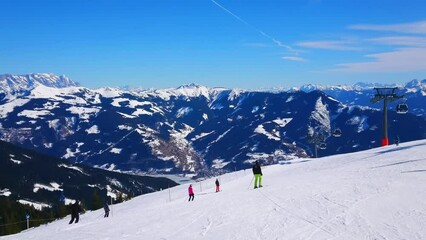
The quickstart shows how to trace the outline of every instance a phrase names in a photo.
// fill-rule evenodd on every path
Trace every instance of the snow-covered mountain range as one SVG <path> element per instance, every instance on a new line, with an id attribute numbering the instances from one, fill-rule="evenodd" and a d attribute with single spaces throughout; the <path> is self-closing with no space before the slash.
<path id="1" fill-rule="evenodd" d="M 215 178 L 193 183 L 195 194 L 195 201 L 187 202 L 187 190 L 189 183 L 167 190 L 141 196 L 126 202 L 112 206 L 112 217 L 103 219 L 103 209 L 83 214 L 79 223 L 68 225 L 70 217 L 36 228 L 31 228 L 19 234 L 1 237 L 5 240 L 14 239 L 71 239 L 75 240 L 98 239 L 121 239 L 125 240 L 148 239 L 196 240 L 201 239 L 242 240 L 253 239 L 272 240 L 343 239 L 347 240 L 370 239 L 402 239 L 419 240 L 426 239 L 426 203 L 424 199 L 426 192 L 424 185 L 426 181 L 426 160 L 424 154 L 426 150 L 426 140 L 372 149 L 367 151 L 326 157 L 318 159 L 307 159 L 291 160 L 286 164 L 263 167 L 263 188 L 253 189 L 251 169 L 243 170 L 219 176 L 222 192 L 215 193 L 214 184 Z"/>
<path id="2" fill-rule="evenodd" d="M 26 92 L 34 88 L 39 85 L 43 85 L 48 87 L 61 88 L 75 86 L 79 86 L 79 84 L 73 81 L 64 75 L 60 76 L 53 74 L 39 73 L 41 74 L 36 74 L 16 75 L 6 74 L 0 75 L 0 94 L 16 94 L 22 92 Z"/>
<path id="3" fill-rule="evenodd" d="M 112 88 L 90 89 L 68 85 L 64 89 L 39 84 L 27 89 L 25 94 L 5 94 L 0 103 L 0 138 L 47 154 L 108 169 L 161 173 L 185 173 L 202 175 L 245 168 L 254 161 L 260 159 L 267 162 L 313 156 L 313 146 L 307 140 L 307 133 L 314 131 L 323 137 L 328 148 L 319 151 L 320 156 L 357 151 L 379 146 L 381 137 L 381 111 L 376 108 L 345 104 L 319 90 L 306 92 L 293 90 L 276 92 L 235 90 L 220 88 L 209 88 L 193 84 L 171 89 L 132 91 Z M 422 139 L 426 137 L 426 121 L 424 117 L 411 114 L 399 115 L 392 111 L 388 113 L 389 122 L 389 135 L 391 139 L 397 136 L 403 141 Z M 335 128 L 340 128 L 344 134 L 338 138 L 332 137 L 332 133 Z"/>
<path id="4" fill-rule="evenodd" d="M 376 92 L 373 88 L 378 87 L 398 87 L 397 95 L 404 95 L 404 98 L 389 104 L 390 109 L 395 109 L 395 106 L 399 103 L 405 103 L 410 107 L 410 112 L 418 116 L 422 116 L 426 118 L 426 79 L 420 80 L 415 79 L 403 85 L 402 84 L 398 85 L 397 84 L 387 85 L 371 83 L 359 83 L 352 85 L 326 86 L 316 85 L 306 85 L 299 87 L 290 89 L 294 91 L 301 90 L 307 92 L 317 90 L 321 91 L 347 105 L 354 105 L 369 106 L 375 108 L 381 108 L 382 106 L 378 104 L 372 104 L 370 101 Z"/>

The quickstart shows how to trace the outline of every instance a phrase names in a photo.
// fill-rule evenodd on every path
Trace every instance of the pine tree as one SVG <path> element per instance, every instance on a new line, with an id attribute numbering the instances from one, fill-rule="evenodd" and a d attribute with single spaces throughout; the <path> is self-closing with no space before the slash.
<path id="1" fill-rule="evenodd" d="M 91 209 L 94 210 L 98 209 L 103 207 L 102 200 L 99 195 L 97 191 L 95 190 L 94 189 L 92 196 L 92 204 Z"/>

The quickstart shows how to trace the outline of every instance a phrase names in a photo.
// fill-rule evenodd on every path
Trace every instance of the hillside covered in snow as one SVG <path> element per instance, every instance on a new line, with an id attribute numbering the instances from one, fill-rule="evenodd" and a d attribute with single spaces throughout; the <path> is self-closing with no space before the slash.
<path id="1" fill-rule="evenodd" d="M 263 188 L 253 189 L 251 169 L 225 174 L 220 177 L 222 192 L 214 193 L 214 178 L 194 183 L 195 199 L 192 203 L 187 201 L 187 184 L 170 189 L 141 196 L 124 203 L 112 206 L 112 217 L 104 219 L 102 210 L 84 213 L 80 223 L 68 225 L 69 217 L 16 235 L 3 237 L 1 239 L 71 239 L 75 240 L 92 239 L 180 239 L 184 240 L 197 239 L 224 239 L 235 240 L 258 239 L 266 240 L 271 239 L 354 239 L 426 239 L 426 200 L 426 189 L 423 185 L 426 181 L 426 140 L 412 142 L 372 149 L 362 152 L 331 156 L 317 159 L 300 159 L 280 164 L 263 167 Z"/>
<path id="2" fill-rule="evenodd" d="M 40 81 L 18 94 L 8 93 L 0 98 L 0 139 L 33 150 L 70 161 L 108 169 L 154 174 L 188 174 L 202 177 L 247 168 L 258 158 L 269 162 L 314 156 L 315 147 L 308 139 L 308 132 L 315 131 L 326 147 L 318 150 L 318 156 L 324 156 L 366 150 L 380 145 L 382 130 L 382 114 L 379 103 L 375 108 L 363 106 L 346 105 L 321 91 L 282 91 L 278 92 L 264 91 L 249 91 L 219 88 L 209 88 L 193 84 L 176 88 L 133 91 L 112 88 L 92 89 L 76 86 L 57 76 L 45 75 L 46 86 Z M 391 143 L 397 136 L 403 142 L 424 139 L 426 135 L 426 119 L 411 112 L 411 103 L 409 113 L 401 115 L 391 109 L 388 113 L 388 130 Z M 30 76 L 11 76 L 0 81 L 12 88 L 14 79 L 26 79 Z M 336 127 L 344 133 L 339 137 L 332 137 Z M 418 97 L 421 91 L 415 91 Z M 40 74 L 32 78 L 44 76 Z"/>

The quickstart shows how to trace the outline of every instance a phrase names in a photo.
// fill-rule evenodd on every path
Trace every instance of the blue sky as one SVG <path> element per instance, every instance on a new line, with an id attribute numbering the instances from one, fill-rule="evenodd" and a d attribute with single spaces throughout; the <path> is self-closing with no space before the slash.
<path id="1" fill-rule="evenodd" d="M 105 86 L 125 86 L 151 88 L 176 87 L 185 84 L 194 83 L 211 87 L 221 87 L 251 89 L 298 86 L 302 84 L 352 84 L 357 82 L 402 83 L 414 79 L 426 79 L 426 1 L 422 0 L 143 0 L 136 1 L 50 0 L 0 0 L 0 73 L 18 74 L 47 72 L 65 75 L 87 87 L 94 88 Z"/>

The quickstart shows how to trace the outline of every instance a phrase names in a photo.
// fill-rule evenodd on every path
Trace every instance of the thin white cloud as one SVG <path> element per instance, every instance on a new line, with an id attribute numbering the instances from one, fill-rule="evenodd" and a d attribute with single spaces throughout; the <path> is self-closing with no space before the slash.
<path id="1" fill-rule="evenodd" d="M 353 42 L 345 41 L 302 41 L 304 42 L 299 42 L 295 44 L 298 46 L 308 48 L 322 49 L 329 50 L 350 51 L 362 50 L 360 49 L 362 48 L 352 46 L 350 46 L 354 44 Z"/>
<path id="2" fill-rule="evenodd" d="M 263 36 L 267 38 L 277 45 L 277 46 L 285 48 L 289 51 L 294 51 L 291 47 L 278 40 L 270 35 L 259 29 L 250 24 L 246 21 L 226 8 L 214 0 L 211 0 L 214 4 L 232 16 L 242 23 L 248 26 L 256 31 Z"/>
<path id="3" fill-rule="evenodd" d="M 402 36 L 392 36 L 388 37 L 383 37 L 368 39 L 368 41 L 377 43 L 387 45 L 410 47 L 426 47 L 426 37 L 403 36 Z"/>
<path id="4" fill-rule="evenodd" d="M 361 24 L 353 25 L 349 26 L 350 29 L 361 30 L 381 31 L 398 32 L 403 33 L 422 34 L 426 34 L 426 21 L 421 21 L 417 22 L 408 23 L 396 24 L 385 25 L 367 24 Z"/>
<path id="5" fill-rule="evenodd" d="M 396 72 L 421 71 L 426 71 L 426 48 L 406 48 L 404 49 L 400 49 L 390 52 L 374 54 L 367 55 L 366 57 L 373 58 L 375 61 L 368 62 L 346 63 L 342 64 L 338 64 L 339 68 L 335 69 L 332 69 L 332 71 L 346 72 Z"/>
<path id="6" fill-rule="evenodd" d="M 287 60 L 301 62 L 305 62 L 308 60 L 306 59 L 301 57 L 295 56 L 286 56 L 282 57 L 282 59 Z"/>

